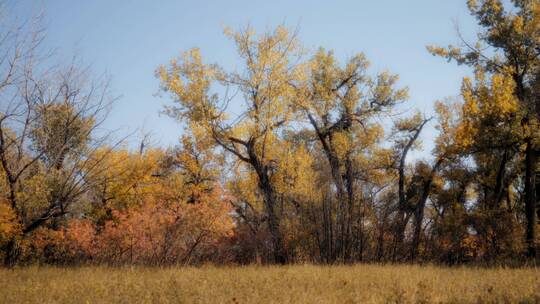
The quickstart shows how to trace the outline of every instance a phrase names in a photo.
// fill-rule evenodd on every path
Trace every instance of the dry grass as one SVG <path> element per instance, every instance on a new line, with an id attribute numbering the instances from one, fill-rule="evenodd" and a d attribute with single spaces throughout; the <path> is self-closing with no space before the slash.
<path id="1" fill-rule="evenodd" d="M 189 268 L 117 268 L 94 267 L 74 268 L 29 267 L 10 270 L 0 268 L 0 303 L 540 303 L 540 273 L 534 268 L 515 269 L 441 268 L 437 267 L 357 265 L 353 266 L 333 266 L 239 267 L 217 268 L 213 267 Z"/>

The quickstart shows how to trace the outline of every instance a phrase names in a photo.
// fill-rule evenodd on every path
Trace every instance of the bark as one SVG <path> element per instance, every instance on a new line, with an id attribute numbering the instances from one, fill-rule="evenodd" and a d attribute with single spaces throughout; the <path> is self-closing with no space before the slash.
<path id="1" fill-rule="evenodd" d="M 10 239 L 6 244 L 2 250 L 5 254 L 3 262 L 4 267 L 12 267 L 16 264 L 19 257 L 19 250 L 17 246 L 17 243 L 15 239 Z"/>
<path id="2" fill-rule="evenodd" d="M 536 196 L 537 200 L 536 207 L 536 215 L 537 223 L 540 219 L 540 203 L 538 200 L 539 197 L 540 199 L 540 171 L 539 173 L 537 170 L 535 179 L 536 185 Z M 506 194 L 509 195 L 509 191 L 506 191 Z M 510 211 L 512 211 L 512 208 L 509 208 Z M 510 201 L 509 199 L 508 201 Z"/>
<path id="3" fill-rule="evenodd" d="M 433 167 L 431 171 L 430 175 L 426 181 L 424 182 L 421 195 L 415 209 L 415 217 L 414 222 L 415 228 L 414 230 L 410 257 L 412 261 L 417 259 L 420 242 L 420 237 L 422 229 L 422 223 L 424 219 L 424 212 L 426 203 L 431 191 L 432 187 L 433 179 L 436 173 L 439 169 L 442 164 L 443 160 L 442 158 L 439 158 Z"/>
<path id="4" fill-rule="evenodd" d="M 536 166 L 538 157 L 537 152 L 533 149 L 531 140 L 529 139 L 526 146 L 525 165 L 525 203 L 526 227 L 526 233 L 527 255 L 530 257 L 536 257 L 536 185 Z"/>
<path id="5" fill-rule="evenodd" d="M 398 183 L 398 209 L 396 222 L 394 230 L 394 239 L 393 260 L 395 261 L 397 257 L 397 251 L 403 247 L 405 235 L 405 229 L 410 217 L 408 212 L 410 208 L 409 204 L 410 196 L 406 194 L 406 188 L 405 184 L 406 180 L 405 172 L 406 160 L 407 155 L 414 143 L 418 138 L 423 128 L 430 119 L 425 119 L 413 130 L 413 132 L 403 149 L 400 156 L 400 161 L 398 169 L 399 178 Z"/>
<path id="6" fill-rule="evenodd" d="M 248 151 L 251 165 L 253 166 L 257 174 L 259 187 L 263 195 L 263 199 L 266 213 L 269 232 L 271 236 L 272 250 L 272 254 L 275 264 L 286 264 L 288 259 L 286 253 L 282 235 L 280 229 L 280 222 L 275 210 L 277 199 L 274 187 L 271 182 L 269 169 L 268 165 L 263 164 L 255 153 L 254 148 L 254 143 L 250 142 L 248 146 Z"/>
<path id="7" fill-rule="evenodd" d="M 352 247 L 353 243 L 352 234 L 352 227 L 354 212 L 354 203 L 355 199 L 354 188 L 354 170 L 352 161 L 349 155 L 345 162 L 345 166 L 346 170 L 345 174 L 345 178 L 347 194 L 347 201 L 346 224 L 346 228 L 344 240 L 344 255 L 343 257 L 345 261 L 351 260 L 352 254 Z M 361 221 L 361 215 L 358 215 L 358 220 Z M 360 241 L 362 237 L 360 234 Z"/>
<path id="8" fill-rule="evenodd" d="M 346 238 L 348 228 L 347 225 L 347 201 L 351 201 L 352 192 L 352 188 L 349 187 L 350 192 L 346 190 L 345 182 L 341 170 L 341 162 L 332 145 L 332 137 L 333 133 L 339 130 L 344 130 L 350 127 L 350 121 L 343 117 L 336 123 L 329 127 L 321 128 L 313 116 L 308 113 L 308 117 L 314 129 L 321 144 L 328 161 L 330 168 L 333 182 L 336 188 L 337 200 L 337 210 L 335 228 L 337 230 L 330 233 L 332 237 L 329 241 L 331 248 L 329 252 L 329 262 L 332 263 L 336 261 L 345 259 L 347 243 Z"/>
<path id="9" fill-rule="evenodd" d="M 344 255 L 346 222 L 345 215 L 346 206 L 345 204 L 346 198 L 346 194 L 344 182 L 341 172 L 339 159 L 334 154 L 331 150 L 328 155 L 333 179 L 337 192 L 337 199 L 338 203 L 337 207 L 336 222 L 335 228 L 337 228 L 335 240 L 331 241 L 334 243 L 332 255 L 332 262 L 342 259 Z"/>
<path id="10" fill-rule="evenodd" d="M 279 220 L 276 215 L 275 208 L 275 192 L 273 188 L 270 184 L 266 182 L 266 179 L 260 179 L 260 188 L 263 193 L 265 206 L 267 217 L 267 221 L 268 227 L 272 240 L 272 245 L 274 262 L 278 264 L 287 264 L 287 256 L 285 252 L 282 235 L 280 229 Z"/>
<path id="11" fill-rule="evenodd" d="M 423 201 L 419 207 L 418 205 L 416 211 L 415 209 L 414 224 L 414 230 L 412 243 L 411 250 L 411 255 L 410 257 L 411 261 L 415 261 L 417 258 L 419 249 L 421 232 L 422 228 L 422 223 L 424 219 L 424 217 L 425 201 Z"/>

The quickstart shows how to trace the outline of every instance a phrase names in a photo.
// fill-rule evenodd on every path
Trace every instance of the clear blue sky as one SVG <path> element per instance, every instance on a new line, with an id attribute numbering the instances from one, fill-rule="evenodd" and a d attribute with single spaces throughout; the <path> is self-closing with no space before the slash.
<path id="1" fill-rule="evenodd" d="M 474 38 L 476 27 L 466 8 L 465 0 L 424 0 L 290 1 L 281 0 L 267 1 L 159 1 L 97 0 L 89 1 L 55 0 L 39 1 L 38 0 L 7 1 L 21 17 L 28 17 L 41 10 L 45 11 L 48 30 L 47 45 L 58 50 L 61 58 L 69 59 L 74 52 L 78 52 L 87 64 L 92 64 L 94 73 L 107 72 L 112 78 L 114 90 L 121 98 L 117 103 L 107 124 L 108 128 L 117 129 L 126 134 L 139 128 L 153 133 L 154 142 L 164 146 L 176 144 L 181 131 L 179 125 L 169 118 L 158 113 L 170 99 L 156 96 L 159 84 L 153 75 L 156 67 L 167 62 L 182 51 L 196 46 L 201 48 L 206 60 L 234 68 L 237 61 L 233 45 L 221 34 L 224 25 L 236 28 L 250 24 L 260 32 L 280 24 L 299 29 L 300 37 L 306 46 L 314 49 L 320 46 L 334 50 L 339 58 L 345 59 L 357 52 L 364 52 L 372 63 L 372 72 L 387 70 L 400 75 L 401 84 L 409 87 L 411 99 L 408 106 L 430 114 L 435 100 L 458 95 L 461 78 L 471 72 L 465 68 L 457 67 L 429 54 L 425 45 L 445 45 L 458 42 L 455 26 L 457 22 L 466 37 Z M 423 134 L 424 148 L 430 150 L 435 132 L 431 127 Z"/>

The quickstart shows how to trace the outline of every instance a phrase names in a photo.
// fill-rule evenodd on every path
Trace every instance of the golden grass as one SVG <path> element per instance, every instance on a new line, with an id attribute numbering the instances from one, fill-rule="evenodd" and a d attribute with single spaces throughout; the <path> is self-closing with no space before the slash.
<path id="1" fill-rule="evenodd" d="M 35 267 L 12 269 L 0 269 L 0 303 L 540 303 L 540 272 L 533 268 L 518 269 L 445 268 L 430 266 L 389 266 L 367 265 L 345 266 L 307 266 L 256 267 L 148 268 L 143 267 L 123 268 L 92 267 L 74 268 Z"/>

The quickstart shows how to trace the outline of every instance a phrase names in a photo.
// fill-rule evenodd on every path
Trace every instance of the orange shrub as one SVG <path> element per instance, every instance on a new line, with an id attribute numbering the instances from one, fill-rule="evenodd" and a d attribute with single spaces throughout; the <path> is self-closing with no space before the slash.
<path id="1" fill-rule="evenodd" d="M 233 230 L 233 224 L 228 205 L 220 202 L 191 204 L 179 203 L 168 206 L 150 203 L 140 208 L 131 208 L 124 211 L 113 210 L 114 219 L 106 222 L 103 227 L 97 228 L 88 221 L 83 220 L 71 222 L 66 232 L 70 254 L 101 262 L 120 264 L 126 263 L 147 264 L 183 264 L 194 263 L 210 259 L 216 254 L 221 240 L 231 235 Z"/>

